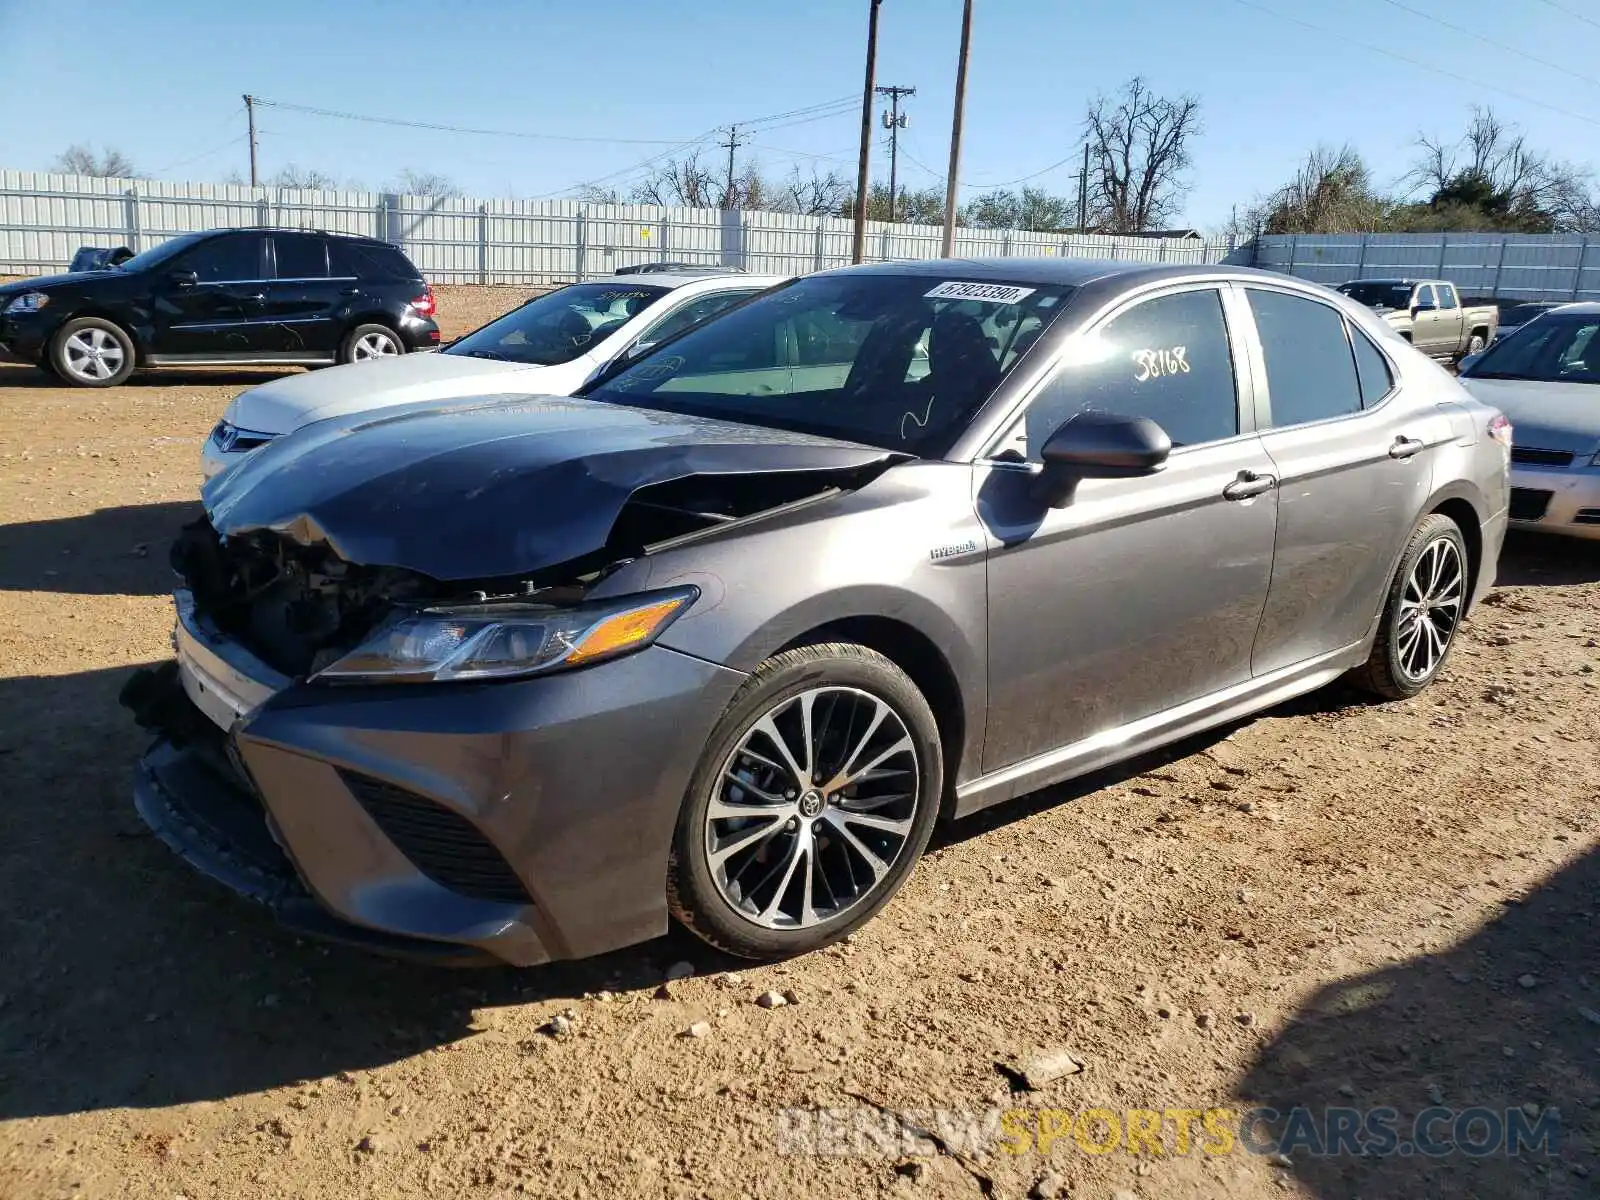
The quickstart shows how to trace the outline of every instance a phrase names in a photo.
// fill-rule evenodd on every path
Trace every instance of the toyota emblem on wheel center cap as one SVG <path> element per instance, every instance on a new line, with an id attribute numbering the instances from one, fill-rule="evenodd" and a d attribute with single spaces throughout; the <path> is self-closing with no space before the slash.
<path id="1" fill-rule="evenodd" d="M 803 793 L 798 802 L 799 812 L 807 818 L 816 817 L 822 810 L 824 803 L 822 795 L 817 791 L 813 789 Z"/>

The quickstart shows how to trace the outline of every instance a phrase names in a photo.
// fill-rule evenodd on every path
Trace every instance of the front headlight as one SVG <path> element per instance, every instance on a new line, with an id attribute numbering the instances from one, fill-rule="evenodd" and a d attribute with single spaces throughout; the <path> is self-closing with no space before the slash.
<path id="1" fill-rule="evenodd" d="M 8 313 L 30 313 L 39 311 L 50 303 L 50 298 L 47 294 L 39 292 L 28 292 L 13 297 L 3 310 Z"/>
<path id="2" fill-rule="evenodd" d="M 567 608 L 498 604 L 424 610 L 404 615 L 378 629 L 366 642 L 314 676 L 317 680 L 415 682 L 494 679 L 521 676 L 586 665 L 631 653 L 649 646 L 699 595 L 698 588 L 684 587 Z"/>

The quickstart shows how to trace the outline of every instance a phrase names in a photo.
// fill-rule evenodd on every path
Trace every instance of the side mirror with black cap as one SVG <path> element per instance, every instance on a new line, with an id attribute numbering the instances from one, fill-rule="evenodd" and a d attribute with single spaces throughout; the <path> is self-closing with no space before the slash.
<path id="1" fill-rule="evenodd" d="M 1047 440 L 1041 450 L 1043 469 L 1036 482 L 1036 495 L 1052 507 L 1062 507 L 1070 501 L 1079 480 L 1086 478 L 1135 478 L 1156 473 L 1163 467 L 1172 449 L 1171 437 L 1155 422 L 1148 418 L 1085 410 L 1069 418 Z"/>
<path id="2" fill-rule="evenodd" d="M 198 282 L 198 275 L 194 270 L 184 269 L 176 269 L 168 273 L 167 277 L 170 283 L 179 288 L 186 288 L 195 286 Z"/>

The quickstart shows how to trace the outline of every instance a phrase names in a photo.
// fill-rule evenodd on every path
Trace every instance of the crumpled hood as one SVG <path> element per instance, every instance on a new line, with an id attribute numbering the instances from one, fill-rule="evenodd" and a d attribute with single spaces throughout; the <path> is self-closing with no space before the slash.
<path id="1" fill-rule="evenodd" d="M 1582 459 L 1600 452 L 1600 384 L 1495 379 L 1466 377 L 1459 380 L 1475 398 L 1502 411 L 1512 423 L 1514 444 L 1521 446 L 1570 452 Z"/>
<path id="2" fill-rule="evenodd" d="M 552 368 L 452 354 L 418 353 L 343 365 L 304 374 L 291 375 L 251 388 L 233 399 L 223 418 L 239 428 L 277 436 L 323 418 L 420 401 L 504 394 L 532 394 L 546 389 L 541 380 Z"/>
<path id="3" fill-rule="evenodd" d="M 317 422 L 271 443 L 205 485 L 202 495 L 210 521 L 224 538 L 260 530 L 274 531 L 305 545 L 324 543 L 344 560 L 363 565 L 401 567 L 445 582 L 528 575 L 602 552 L 617 517 L 636 489 L 693 475 L 818 472 L 820 492 L 830 471 L 843 476 L 903 457 L 892 451 L 798 433 L 577 399 L 527 396 L 464 402 L 458 405 L 424 404 Z"/>

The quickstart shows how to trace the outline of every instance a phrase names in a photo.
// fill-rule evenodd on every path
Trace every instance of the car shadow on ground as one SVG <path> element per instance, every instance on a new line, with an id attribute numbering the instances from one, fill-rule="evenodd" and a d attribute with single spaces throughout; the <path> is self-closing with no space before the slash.
<path id="1" fill-rule="evenodd" d="M 1236 1085 L 1242 1111 L 1271 1107 L 1280 1117 L 1249 1123 L 1253 1143 L 1266 1152 L 1287 1148 L 1271 1139 L 1294 1134 L 1290 1169 L 1310 1195 L 1329 1200 L 1473 1196 L 1593 1197 L 1600 1183 L 1600 906 L 1600 850 L 1590 849 L 1526 897 L 1507 896 L 1503 910 L 1473 935 L 1448 948 L 1321 988 L 1261 1052 Z M 1365 1132 L 1369 1119 L 1394 1131 L 1367 1153 L 1352 1153 L 1351 1140 L 1332 1137 L 1340 1120 Z M 1523 1137 L 1520 1154 L 1495 1138 L 1515 1130 Z"/>
<path id="2" fill-rule="evenodd" d="M 251 386 L 300 372 L 299 368 L 270 367 L 254 368 L 164 368 L 138 370 L 123 384 L 104 389 L 76 388 L 59 380 L 56 376 L 34 365 L 10 361 L 0 363 L 0 388 L 60 388 L 63 392 L 72 391 L 87 396 L 111 396 L 126 388 L 186 386 Z"/>
<path id="3" fill-rule="evenodd" d="M 143 827 L 131 802 L 131 769 L 148 740 L 116 702 L 132 667 L 59 676 L 0 679 L 0 766 L 6 773 L 6 798 L 0 816 L 0 1120 L 119 1107 L 157 1107 L 241 1095 L 397 1061 L 473 1035 L 474 1009 L 573 999 L 597 990 L 653 992 L 672 963 L 688 959 L 702 975 L 740 966 L 680 929 L 641 946 L 583 961 L 520 971 L 509 969 L 451 970 L 391 960 L 295 938 L 267 914 L 194 873 Z"/>
<path id="4" fill-rule="evenodd" d="M 0 590 L 56 592 L 74 594 L 162 594 L 171 591 L 174 579 L 168 563 L 168 549 L 183 525 L 203 515 L 197 500 L 102 508 L 85 514 L 0 525 Z"/>
<path id="5" fill-rule="evenodd" d="M 1566 586 L 1600 581 L 1600 541 L 1514 531 L 1508 535 L 1499 560 L 1495 581 L 1497 586 Z"/>

